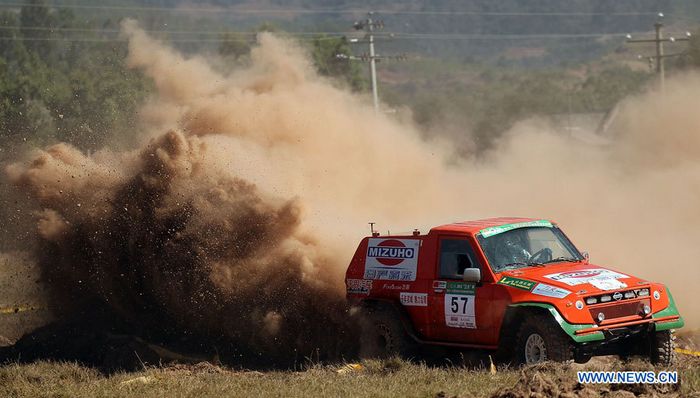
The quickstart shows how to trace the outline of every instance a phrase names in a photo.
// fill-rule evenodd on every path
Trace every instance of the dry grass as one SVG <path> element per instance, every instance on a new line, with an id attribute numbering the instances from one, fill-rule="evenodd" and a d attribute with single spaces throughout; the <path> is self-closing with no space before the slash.
<path id="1" fill-rule="evenodd" d="M 449 396 L 456 395 L 482 397 L 488 396 L 504 385 L 512 385 L 518 378 L 517 372 L 500 372 L 494 376 L 483 370 L 467 370 L 460 368 L 435 368 L 398 361 L 381 362 L 366 361 L 361 370 L 338 373 L 338 367 L 315 366 L 300 372 L 275 372 L 233 371 L 211 366 L 154 368 L 135 373 L 127 373 L 104 376 L 91 369 L 68 363 L 63 364 L 44 362 L 27 365 L 10 364 L 0 368 L 0 396 L 21 397 L 92 397 L 96 396 L 127 397 L 136 396 L 155 397 L 281 396 L 290 397 L 326 396 L 331 397 L 366 396 L 404 396 L 431 397 L 443 391 Z"/>
<path id="2" fill-rule="evenodd" d="M 105 376 L 92 369 L 69 363 L 40 362 L 26 365 L 11 364 L 0 367 L 0 397 L 129 397 L 133 396 L 156 397 L 278 396 L 291 397 L 304 397 L 313 396 L 336 397 L 369 396 L 373 397 L 394 396 L 421 397 L 450 396 L 471 397 L 489 397 L 506 388 L 522 387 L 524 373 L 520 370 L 501 370 L 491 375 L 487 369 L 467 369 L 459 367 L 433 367 L 396 360 L 382 361 L 364 361 L 362 369 L 338 372 L 339 366 L 312 366 L 300 372 L 281 371 L 265 372 L 229 370 L 206 364 L 145 369 L 141 372 Z M 698 361 L 679 365 L 681 384 L 678 390 L 674 391 L 675 396 L 700 396 L 700 368 Z M 570 385 L 574 387 L 576 366 L 552 365 L 539 371 L 545 380 L 561 384 L 561 380 L 570 380 Z M 594 369 L 611 368 L 649 368 L 646 364 L 598 364 L 586 366 Z M 646 389 L 647 396 L 655 396 L 655 391 Z M 611 391 L 609 386 L 601 386 L 603 390 Z"/>

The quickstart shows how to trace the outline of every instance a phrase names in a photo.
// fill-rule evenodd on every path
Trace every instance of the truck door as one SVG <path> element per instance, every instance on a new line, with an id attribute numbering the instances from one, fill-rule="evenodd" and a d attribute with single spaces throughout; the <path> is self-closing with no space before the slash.
<path id="1" fill-rule="evenodd" d="M 487 274 L 475 253 L 472 240 L 466 236 L 439 236 L 436 264 L 436 277 L 429 292 L 429 303 L 432 316 L 433 336 L 434 340 L 474 344 L 488 344 L 493 321 L 489 308 L 493 285 L 484 281 L 480 283 L 471 283 L 462 281 L 464 268 L 481 268 L 482 276 Z"/>

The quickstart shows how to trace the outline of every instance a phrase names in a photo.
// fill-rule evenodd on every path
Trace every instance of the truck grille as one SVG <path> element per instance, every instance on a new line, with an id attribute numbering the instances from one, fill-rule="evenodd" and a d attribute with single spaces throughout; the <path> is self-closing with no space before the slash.
<path id="1" fill-rule="evenodd" d="M 640 316 L 644 316 L 644 305 L 650 305 L 650 299 L 645 299 L 645 300 L 621 302 L 616 302 L 612 304 L 604 306 L 598 306 L 594 308 L 589 308 L 589 311 L 593 319 L 598 319 L 598 314 L 603 312 L 605 321 L 606 320 L 636 315 Z"/>
<path id="2" fill-rule="evenodd" d="M 620 291 L 601 294 L 593 296 L 589 296 L 585 298 L 586 304 L 591 305 L 599 304 L 604 303 L 609 303 L 648 297 L 650 293 L 649 288 L 642 288 L 638 289 L 634 289 L 625 291 Z"/>

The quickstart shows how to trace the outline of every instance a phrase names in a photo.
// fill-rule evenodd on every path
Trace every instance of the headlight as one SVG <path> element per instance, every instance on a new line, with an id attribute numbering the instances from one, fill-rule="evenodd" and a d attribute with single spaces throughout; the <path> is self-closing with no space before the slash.
<path id="1" fill-rule="evenodd" d="M 584 305 L 584 303 L 582 301 L 578 300 L 575 304 L 576 308 L 580 310 L 583 309 Z"/>
<path id="2" fill-rule="evenodd" d="M 608 302 L 612 300 L 610 299 L 612 299 L 610 295 L 604 295 L 600 297 L 600 301 L 603 302 Z"/>
<path id="3" fill-rule="evenodd" d="M 653 294 L 653 296 L 655 300 L 659 300 L 661 295 L 662 294 L 658 291 L 654 291 Z"/>
<path id="4" fill-rule="evenodd" d="M 597 299 L 594 297 L 590 297 L 586 298 L 586 304 L 591 305 L 595 304 L 597 303 Z"/>
<path id="5" fill-rule="evenodd" d="M 634 291 L 628 291 L 624 293 L 624 298 L 626 299 L 630 299 L 635 297 Z"/>
<path id="6" fill-rule="evenodd" d="M 603 312 L 600 312 L 599 314 L 598 312 L 597 319 L 599 323 L 605 320 L 605 316 Z"/>
<path id="7" fill-rule="evenodd" d="M 640 297 L 644 296 L 648 296 L 649 294 L 649 289 L 647 288 L 642 289 L 638 290 L 637 295 Z"/>

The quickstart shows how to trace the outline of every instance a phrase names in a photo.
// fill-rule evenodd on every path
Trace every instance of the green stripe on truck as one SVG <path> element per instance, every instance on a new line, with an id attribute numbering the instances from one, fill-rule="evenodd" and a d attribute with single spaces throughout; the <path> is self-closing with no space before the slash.
<path id="1" fill-rule="evenodd" d="M 668 307 L 663 310 L 656 313 L 652 314 L 652 318 L 658 318 L 675 315 L 679 315 L 679 313 L 676 306 L 675 301 L 668 288 L 666 286 L 666 293 L 669 298 L 669 303 Z M 678 320 L 667 322 L 655 323 L 655 331 L 661 331 L 671 329 L 678 329 L 684 327 L 684 322 L 683 318 L 679 316 Z"/>

